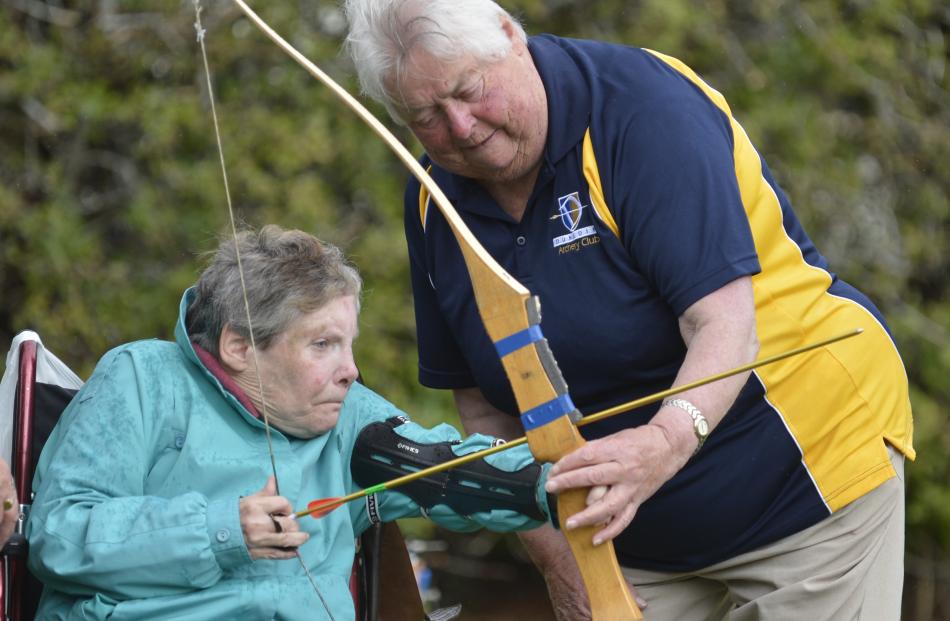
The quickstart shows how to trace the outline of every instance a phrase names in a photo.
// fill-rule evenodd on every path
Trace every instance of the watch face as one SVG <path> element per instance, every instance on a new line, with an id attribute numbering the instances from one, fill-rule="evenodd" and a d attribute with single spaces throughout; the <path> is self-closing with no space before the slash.
<path id="1" fill-rule="evenodd" d="M 708 435 L 709 431 L 709 426 L 707 420 L 703 418 L 696 421 L 695 429 L 704 438 Z"/>

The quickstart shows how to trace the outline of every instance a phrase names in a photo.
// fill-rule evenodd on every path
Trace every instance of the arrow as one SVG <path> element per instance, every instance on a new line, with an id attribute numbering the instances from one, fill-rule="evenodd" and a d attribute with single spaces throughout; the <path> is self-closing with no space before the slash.
<path id="1" fill-rule="evenodd" d="M 840 341 L 859 335 L 864 330 L 857 328 L 847 332 L 796 348 L 682 385 L 677 386 L 588 415 L 578 422 L 576 426 L 581 427 L 660 401 L 672 395 L 680 393 L 767 365 Z M 318 499 L 309 503 L 307 508 L 293 513 L 296 518 L 310 515 L 318 519 L 347 503 L 382 491 L 391 490 L 427 476 L 439 473 L 523 444 L 528 441 L 525 436 L 487 449 L 468 454 L 364 489 L 341 497 Z"/>
<path id="2" fill-rule="evenodd" d="M 574 208 L 566 211 L 562 214 L 560 213 L 550 217 L 549 220 L 555 220 L 559 219 L 564 215 L 571 214 L 581 212 L 590 205 L 583 205 L 578 208 Z"/>

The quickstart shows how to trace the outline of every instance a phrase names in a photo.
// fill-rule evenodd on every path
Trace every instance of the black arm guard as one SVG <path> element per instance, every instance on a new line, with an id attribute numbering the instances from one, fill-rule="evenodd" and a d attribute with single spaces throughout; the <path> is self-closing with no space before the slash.
<path id="1" fill-rule="evenodd" d="M 507 472 L 496 468 L 480 459 L 453 469 L 431 475 L 404 485 L 394 490 L 406 495 L 426 510 L 436 505 L 446 505 L 459 514 L 466 515 L 496 509 L 511 510 L 540 521 L 547 520 L 536 501 L 536 489 L 542 466 L 534 463 L 516 472 Z M 355 482 L 362 487 L 369 487 L 458 457 L 451 450 L 451 443 L 419 444 L 397 434 L 394 429 L 404 423 L 405 419 L 395 417 L 383 422 L 369 425 L 362 430 L 356 441 L 351 462 L 351 471 Z"/>

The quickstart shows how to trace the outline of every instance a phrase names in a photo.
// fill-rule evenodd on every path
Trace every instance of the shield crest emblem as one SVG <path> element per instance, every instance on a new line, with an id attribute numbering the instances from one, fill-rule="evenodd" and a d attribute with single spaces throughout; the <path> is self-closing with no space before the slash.
<path id="1" fill-rule="evenodd" d="M 580 201 L 578 192 L 575 192 L 558 198 L 558 208 L 562 223 L 570 231 L 574 231 L 578 226 L 582 213 L 584 207 Z"/>

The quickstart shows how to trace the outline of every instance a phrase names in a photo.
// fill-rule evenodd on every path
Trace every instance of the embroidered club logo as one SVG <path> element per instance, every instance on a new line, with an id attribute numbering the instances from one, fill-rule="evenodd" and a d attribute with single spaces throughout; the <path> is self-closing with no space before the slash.
<path id="1" fill-rule="evenodd" d="M 573 193 L 558 198 L 558 208 L 562 223 L 566 227 L 568 231 L 574 231 L 578 226 L 584 207 L 580 201 L 578 192 L 571 192 Z"/>
<path id="2" fill-rule="evenodd" d="M 582 246 L 591 244 L 591 240 L 596 238 L 594 226 L 579 226 L 584 212 L 587 206 L 581 203 L 579 192 L 575 192 L 557 198 L 557 214 L 552 216 L 550 220 L 559 219 L 567 230 L 567 234 L 555 236 L 552 240 L 553 247 L 560 249 L 560 253 L 577 250 Z"/>

